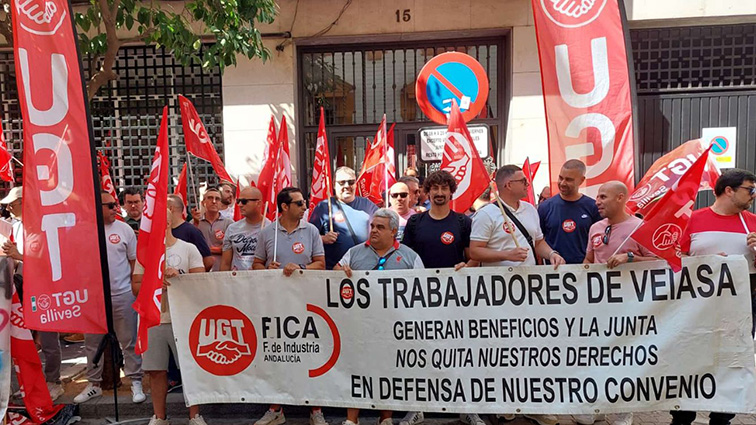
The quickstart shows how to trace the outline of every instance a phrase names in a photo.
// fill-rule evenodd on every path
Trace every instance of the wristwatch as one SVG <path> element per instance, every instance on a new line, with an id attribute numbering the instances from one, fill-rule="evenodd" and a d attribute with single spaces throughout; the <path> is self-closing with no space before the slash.
<path id="1" fill-rule="evenodd" d="M 304 270 L 306 269 L 306 265 L 304 264 L 299 264 L 300 269 Z"/>
<path id="2" fill-rule="evenodd" d="M 632 263 L 634 260 L 634 256 L 633 252 L 628 252 L 627 255 L 628 259 L 627 261 L 628 263 Z"/>

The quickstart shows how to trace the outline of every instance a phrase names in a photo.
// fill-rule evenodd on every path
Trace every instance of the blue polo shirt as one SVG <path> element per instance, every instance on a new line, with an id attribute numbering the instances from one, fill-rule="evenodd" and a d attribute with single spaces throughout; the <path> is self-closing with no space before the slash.
<path id="1" fill-rule="evenodd" d="M 339 236 L 334 244 L 324 244 L 326 264 L 326 269 L 331 271 L 348 250 L 357 244 L 361 244 L 368 240 L 369 232 L 369 224 L 373 214 L 378 208 L 375 204 L 366 198 L 356 197 L 351 203 L 338 202 L 336 198 L 332 198 L 332 211 L 334 230 Z M 325 199 L 315 207 L 308 221 L 317 228 L 321 235 L 328 233 L 329 225 L 328 203 Z M 354 238 L 347 224 L 347 219 L 354 233 Z"/>
<path id="2" fill-rule="evenodd" d="M 601 219 L 594 199 L 584 195 L 576 201 L 566 201 L 558 194 L 539 204 L 538 211 L 542 231 L 545 239 L 551 248 L 557 250 L 568 264 L 581 264 L 585 258 L 590 226 Z"/>

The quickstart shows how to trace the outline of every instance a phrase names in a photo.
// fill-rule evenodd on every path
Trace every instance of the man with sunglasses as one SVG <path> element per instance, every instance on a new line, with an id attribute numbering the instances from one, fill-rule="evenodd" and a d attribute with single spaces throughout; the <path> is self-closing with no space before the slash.
<path id="1" fill-rule="evenodd" d="M 399 217 L 399 228 L 397 234 L 397 240 L 401 241 L 403 237 L 405 227 L 409 218 L 417 212 L 410 205 L 410 189 L 405 183 L 397 182 L 389 189 L 390 203 L 390 209 L 397 213 Z"/>
<path id="2" fill-rule="evenodd" d="M 740 169 L 728 169 L 718 178 L 714 188 L 716 199 L 712 206 L 694 211 L 680 241 L 681 250 L 684 255 L 705 255 L 709 254 L 732 255 L 744 255 L 749 265 L 751 290 L 756 289 L 756 266 L 754 262 L 756 255 L 756 215 L 748 211 L 752 206 L 756 197 L 756 175 L 748 171 Z M 690 425 L 696 419 L 696 412 L 688 411 L 672 411 L 672 425 Z M 728 425 L 736 414 L 713 412 L 709 414 L 709 425 Z M 756 327 L 756 295 L 753 291 L 751 295 L 752 309 L 752 336 Z"/>
<path id="3" fill-rule="evenodd" d="M 370 224 L 370 233 L 369 240 L 362 244 L 350 248 L 334 269 L 344 271 L 347 277 L 352 277 L 352 270 L 390 270 L 423 269 L 424 265 L 419 256 L 410 248 L 400 243 L 397 239 L 397 234 L 399 227 L 399 215 L 394 211 L 387 208 L 381 208 L 376 211 Z M 347 418 L 342 425 L 359 425 L 359 409 L 347 408 Z M 392 425 L 392 410 L 382 410 L 380 414 L 379 425 Z"/>
<path id="4" fill-rule="evenodd" d="M 309 220 L 319 231 L 325 250 L 326 269 L 331 270 L 349 249 L 354 246 L 365 242 L 368 237 L 368 228 L 371 217 L 378 207 L 367 198 L 356 196 L 356 174 L 351 168 L 343 166 L 338 168 L 335 173 L 334 186 L 335 199 L 331 198 L 330 211 L 328 200 L 324 200 L 314 207 Z M 334 226 L 331 231 L 331 222 Z"/>
<path id="5" fill-rule="evenodd" d="M 301 189 L 294 187 L 288 187 L 281 190 L 275 197 L 280 215 L 276 222 L 268 225 L 259 233 L 257 247 L 255 251 L 253 266 L 253 270 L 274 269 L 283 269 L 283 276 L 290 277 L 296 269 L 323 270 L 325 266 L 324 248 L 317 228 L 303 219 L 307 206 L 307 202 L 304 198 Z M 254 425 L 280 425 L 286 421 L 281 405 L 271 405 L 269 409 L 260 419 L 256 421 Z M 312 407 L 310 417 L 310 425 L 328 425 L 325 419 L 320 407 Z"/>
<path id="6" fill-rule="evenodd" d="M 251 270 L 258 241 L 259 232 L 270 222 L 261 214 L 262 208 L 261 204 L 262 194 L 257 187 L 247 187 L 241 190 L 239 197 L 236 201 L 244 218 L 232 224 L 227 228 L 223 244 L 223 250 L 220 271 L 241 270 Z"/>
<path id="7" fill-rule="evenodd" d="M 101 195 L 104 226 L 110 283 L 110 292 L 114 330 L 124 357 L 124 374 L 131 379 L 132 402 L 137 403 L 145 402 L 146 398 L 142 386 L 142 358 L 135 353 L 137 329 L 137 313 L 132 307 L 135 297 L 131 289 L 131 277 L 135 266 L 137 238 L 129 225 L 116 219 L 116 201 L 109 193 L 103 191 Z M 85 351 L 87 358 L 87 376 L 88 384 L 81 393 L 76 396 L 73 401 L 78 404 L 102 395 L 101 387 L 103 368 L 103 361 L 94 366 L 93 358 L 104 336 L 100 334 L 85 334 Z"/>
<path id="8" fill-rule="evenodd" d="M 640 223 L 641 219 L 627 213 L 626 208 L 628 197 L 628 190 L 624 183 L 617 181 L 611 181 L 600 186 L 596 200 L 596 205 L 600 215 L 603 219 L 593 224 L 590 228 L 584 263 L 607 264 L 610 269 L 622 264 L 637 261 L 646 261 L 658 259 L 650 251 L 643 247 L 628 236 L 633 233 Z"/>

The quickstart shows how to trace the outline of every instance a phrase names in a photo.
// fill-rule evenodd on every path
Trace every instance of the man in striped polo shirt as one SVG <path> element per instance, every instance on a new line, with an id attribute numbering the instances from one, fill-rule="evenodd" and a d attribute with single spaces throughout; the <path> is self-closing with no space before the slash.
<path id="1" fill-rule="evenodd" d="M 756 198 L 756 175 L 748 171 L 739 169 L 730 169 L 723 172 L 716 182 L 714 190 L 716 199 L 712 206 L 694 211 L 681 240 L 681 250 L 684 254 L 693 256 L 710 254 L 733 255 L 744 255 L 749 263 L 750 281 L 752 290 L 756 287 L 756 266 L 754 262 L 756 250 L 756 215 L 748 211 Z M 672 425 L 690 425 L 696 419 L 696 412 L 686 411 L 672 411 Z M 712 412 L 709 416 L 709 425 L 728 425 L 736 414 Z M 752 316 L 756 318 L 755 299 L 752 291 Z M 754 328 L 756 328 L 756 319 L 754 319 Z"/>

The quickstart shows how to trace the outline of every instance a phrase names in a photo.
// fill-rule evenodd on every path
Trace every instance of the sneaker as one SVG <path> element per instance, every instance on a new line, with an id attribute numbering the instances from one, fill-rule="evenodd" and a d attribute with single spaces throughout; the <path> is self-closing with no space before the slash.
<path id="1" fill-rule="evenodd" d="M 286 420 L 282 408 L 277 411 L 271 410 L 266 411 L 262 418 L 256 421 L 254 425 L 280 425 L 286 422 Z"/>
<path id="2" fill-rule="evenodd" d="M 416 425 L 424 422 L 424 412 L 408 412 L 404 417 L 399 423 L 399 425 Z"/>
<path id="3" fill-rule="evenodd" d="M 393 425 L 393 421 L 392 418 L 387 418 L 379 422 L 378 425 Z"/>
<path id="4" fill-rule="evenodd" d="M 136 381 L 132 381 L 131 387 L 132 397 L 132 403 L 141 403 L 146 400 L 146 396 L 143 391 L 142 382 L 134 380 Z"/>
<path id="5" fill-rule="evenodd" d="M 356 424 L 348 419 L 344 421 L 343 420 L 342 425 L 359 425 L 359 419 L 358 422 Z"/>
<path id="6" fill-rule="evenodd" d="M 64 389 L 62 385 L 57 383 L 47 382 L 47 387 L 51 397 L 52 401 L 54 401 L 62 395 L 65 393 Z"/>
<path id="7" fill-rule="evenodd" d="M 322 410 L 318 409 L 318 410 L 311 411 L 310 415 L 310 419 L 309 421 L 310 425 L 329 425 L 329 424 L 325 419 Z"/>
<path id="8" fill-rule="evenodd" d="M 160 419 L 153 415 L 150 420 L 148 424 L 149 425 L 170 425 L 170 422 L 166 419 Z"/>
<path id="9" fill-rule="evenodd" d="M 478 414 L 461 414 L 460 416 L 460 420 L 464 423 L 470 425 L 486 425 L 484 421 L 480 417 Z"/>
<path id="10" fill-rule="evenodd" d="M 84 335 L 81 333 L 75 333 L 64 336 L 63 339 L 64 341 L 70 343 L 80 343 L 85 341 Z"/>
<path id="11" fill-rule="evenodd" d="M 517 418 L 515 414 L 498 414 L 496 415 L 497 419 L 503 419 L 506 421 L 511 421 Z"/>
<path id="12" fill-rule="evenodd" d="M 572 418 L 577 424 L 582 425 L 590 425 L 594 424 L 597 420 L 597 419 L 596 415 L 592 414 L 585 414 L 583 415 L 572 415 Z"/>
<path id="13" fill-rule="evenodd" d="M 532 420 L 540 425 L 558 425 L 558 421 L 557 417 L 553 415 L 537 414 L 526 414 L 525 417 Z"/>
<path id="14" fill-rule="evenodd" d="M 612 425 L 632 425 L 633 421 L 633 413 L 620 413 L 622 414 L 617 414 L 612 422 Z"/>
<path id="15" fill-rule="evenodd" d="M 73 399 L 74 403 L 77 404 L 83 403 L 93 398 L 102 396 L 102 390 L 100 386 L 96 386 L 91 383 L 89 383 L 85 389 Z"/>
<path id="16" fill-rule="evenodd" d="M 198 414 L 197 415 L 189 420 L 188 425 L 207 425 L 202 416 Z"/>

